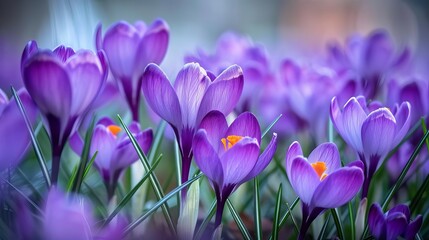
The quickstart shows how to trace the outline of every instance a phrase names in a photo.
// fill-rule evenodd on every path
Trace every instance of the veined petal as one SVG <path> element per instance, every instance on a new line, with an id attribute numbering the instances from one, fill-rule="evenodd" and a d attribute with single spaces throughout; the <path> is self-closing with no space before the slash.
<path id="1" fill-rule="evenodd" d="M 256 139 L 248 137 L 244 137 L 222 155 L 220 160 L 222 164 L 224 175 L 224 186 L 229 185 L 235 185 L 241 183 L 244 178 L 249 174 L 254 167 L 258 159 L 259 153 L 259 146 Z"/>
<path id="2" fill-rule="evenodd" d="M 94 161 L 99 169 L 110 169 L 110 165 L 112 161 L 112 156 L 114 152 L 116 145 L 116 137 L 105 127 L 101 125 L 97 125 L 94 131 L 92 138 L 90 149 L 90 158 L 97 152 L 98 152 L 96 157 Z M 114 158 L 113 161 L 117 161 Z"/>
<path id="3" fill-rule="evenodd" d="M 394 117 L 388 109 L 384 108 L 381 108 L 377 110 L 370 113 L 367 118 L 364 122 L 362 126 L 362 136 L 363 148 L 365 153 L 368 157 L 368 160 L 372 156 L 377 156 L 381 157 L 388 153 L 393 146 L 393 142 L 395 137 L 395 131 L 396 123 Z"/>
<path id="4" fill-rule="evenodd" d="M 200 107 L 198 111 L 197 120 L 197 126 L 201 120 L 209 111 L 213 110 L 217 110 L 221 112 L 225 115 L 228 115 L 233 109 L 236 105 L 241 95 L 243 88 L 243 77 L 242 70 L 238 65 L 233 65 L 220 74 L 213 82 L 208 88 L 202 100 Z"/>
<path id="5" fill-rule="evenodd" d="M 64 45 L 61 45 L 59 46 L 53 50 L 53 52 L 62 63 L 65 63 L 69 58 L 75 54 L 74 50 L 72 48 L 63 46 Z"/>
<path id="6" fill-rule="evenodd" d="M 329 174 L 340 168 L 341 164 L 340 156 L 336 145 L 333 143 L 327 142 L 329 143 L 324 143 L 316 147 L 310 154 L 308 158 L 308 162 L 310 163 L 321 162 L 325 162 L 327 168 L 325 173 Z"/>
<path id="7" fill-rule="evenodd" d="M 182 118 L 182 122 L 184 126 L 194 127 L 196 123 L 196 119 L 199 107 L 206 91 L 210 83 L 210 81 L 204 69 L 200 67 L 198 63 L 189 63 L 184 66 L 182 70 L 178 74 L 176 80 L 174 84 L 174 88 L 181 106 Z"/>
<path id="8" fill-rule="evenodd" d="M 371 206 L 368 216 L 368 226 L 371 233 L 375 238 L 379 238 L 386 237 L 386 223 L 384 214 L 379 204 L 377 203 Z"/>
<path id="9" fill-rule="evenodd" d="M 400 213 L 404 214 L 407 220 L 407 222 L 410 218 L 410 211 L 408 206 L 404 204 L 399 204 L 395 206 L 388 211 L 387 216 L 388 217 L 394 213 L 396 212 L 400 212 Z"/>
<path id="10" fill-rule="evenodd" d="M 152 109 L 156 113 L 162 118 L 174 126 L 180 131 L 182 123 L 181 108 L 177 95 L 164 73 L 157 65 L 153 64 L 149 64 L 146 68 L 144 73 L 142 77 L 142 89 L 145 96 L 148 104 Z"/>
<path id="11" fill-rule="evenodd" d="M 224 174 L 220 160 L 216 151 L 212 146 L 209 141 L 206 130 L 201 129 L 197 131 L 194 137 L 193 144 L 193 148 L 194 158 L 197 165 L 200 169 L 211 181 L 216 182 L 219 186 L 223 185 Z"/>
<path id="12" fill-rule="evenodd" d="M 311 206 L 326 208 L 334 208 L 339 207 L 350 201 L 359 191 L 363 183 L 364 177 L 362 169 L 355 167 L 344 167 L 328 175 L 320 184 L 315 191 L 311 201 Z"/>
<path id="13" fill-rule="evenodd" d="M 243 112 L 245 113 L 240 114 L 229 127 L 227 132 L 226 133 L 227 136 L 233 135 L 240 136 L 246 136 L 257 139 L 258 143 L 259 144 L 260 144 L 261 138 L 261 132 L 258 120 L 256 118 L 252 113 L 248 112 Z"/>
<path id="14" fill-rule="evenodd" d="M 123 138 L 117 145 L 113 153 L 112 160 L 115 162 L 111 162 L 110 167 L 111 171 L 126 168 L 139 159 L 138 155 L 131 141 L 128 137 Z M 149 150 L 152 143 L 153 137 L 153 133 L 151 129 L 148 129 L 135 135 L 133 134 L 138 144 L 145 154 L 147 154 Z"/>
<path id="15" fill-rule="evenodd" d="M 289 180 L 291 177 L 291 171 L 292 161 L 299 156 L 303 158 L 303 154 L 302 149 L 299 143 L 300 142 L 294 141 L 290 146 L 287 151 L 285 161 L 286 170 Z"/>
<path id="16" fill-rule="evenodd" d="M 422 220 L 423 221 L 421 214 L 414 219 L 415 220 L 410 222 L 407 229 L 405 233 L 405 237 L 407 240 L 411 240 L 415 239 L 415 236 L 419 230 L 422 224 Z"/>
<path id="17" fill-rule="evenodd" d="M 408 222 L 406 216 L 401 212 L 396 212 L 391 214 L 386 217 L 386 231 L 387 239 L 396 239 L 401 235 L 405 233 L 406 229 L 408 226 Z"/>
<path id="18" fill-rule="evenodd" d="M 22 52 L 21 63 L 21 72 L 23 72 L 23 69 L 26 64 L 26 63 L 33 55 L 39 51 L 39 49 L 36 41 L 32 40 L 33 41 L 29 41 L 25 47 L 23 53 Z"/>
<path id="19" fill-rule="evenodd" d="M 96 27 L 95 34 L 95 46 L 97 51 L 102 49 L 103 48 L 103 44 L 102 29 L 102 24 L 100 23 L 98 23 Z"/>
<path id="20" fill-rule="evenodd" d="M 201 122 L 200 126 L 197 128 L 206 130 L 207 134 L 207 139 L 208 139 L 216 152 L 219 152 L 220 148 L 223 147 L 221 143 L 221 139 L 225 137 L 228 127 L 227 122 L 225 117 L 221 112 L 217 111 L 211 111 L 205 116 Z"/>
<path id="21" fill-rule="evenodd" d="M 69 139 L 69 143 L 70 147 L 74 153 L 75 152 L 78 155 L 80 156 L 83 150 L 84 144 L 83 140 L 78 132 L 77 131 L 73 133 Z"/>
<path id="22" fill-rule="evenodd" d="M 300 197 L 301 201 L 307 204 L 310 204 L 314 194 L 314 192 L 320 184 L 320 179 L 316 172 L 307 160 L 300 156 L 298 156 L 292 160 L 290 174 L 292 175 L 288 175 L 291 184 L 296 194 Z"/>
<path id="23" fill-rule="evenodd" d="M 410 127 L 411 121 L 410 123 L 411 117 L 411 107 L 409 103 L 407 102 L 403 102 L 400 106 L 398 110 L 395 115 L 396 125 L 396 135 L 394 139 L 393 144 L 394 146 L 398 144 L 404 137 L 408 131 Z"/>

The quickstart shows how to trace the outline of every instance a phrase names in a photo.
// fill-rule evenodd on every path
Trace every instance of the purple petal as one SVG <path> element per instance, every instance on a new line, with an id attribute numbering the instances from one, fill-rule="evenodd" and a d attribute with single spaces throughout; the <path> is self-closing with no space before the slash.
<path id="1" fill-rule="evenodd" d="M 400 106 L 398 110 L 395 115 L 396 123 L 396 135 L 394 139 L 393 144 L 394 146 L 398 144 L 404 137 L 407 133 L 410 127 L 411 122 L 410 111 L 411 107 L 409 103 L 407 102 L 403 102 Z"/>
<path id="2" fill-rule="evenodd" d="M 182 124 L 181 108 L 179 103 L 178 98 L 173 88 L 164 73 L 157 65 L 153 64 L 149 64 L 146 68 L 144 73 L 142 77 L 142 89 L 145 96 L 148 104 L 152 109 L 156 113 L 162 118 L 169 123 L 177 128 L 180 128 Z"/>
<path id="3" fill-rule="evenodd" d="M 137 53 L 135 56 L 135 68 L 137 73 L 143 72 L 144 68 L 150 63 L 160 64 L 165 56 L 167 50 L 169 39 L 169 28 L 166 22 L 160 19 L 155 21 L 149 26 L 139 44 L 137 50 L 136 48 Z"/>
<path id="4" fill-rule="evenodd" d="M 90 149 L 90 154 L 91 158 L 96 152 L 98 152 L 96 157 L 94 161 L 99 169 L 103 169 L 110 170 L 110 166 L 112 161 L 116 161 L 116 159 L 112 159 L 113 155 L 116 145 L 116 137 L 105 127 L 101 125 L 97 125 L 94 131 L 92 138 Z"/>
<path id="5" fill-rule="evenodd" d="M 370 113 L 367 118 L 364 122 L 362 126 L 362 137 L 363 147 L 365 154 L 369 159 L 374 156 L 382 157 L 390 151 L 392 147 L 395 135 L 395 129 L 396 125 L 394 117 L 388 109 L 384 108 L 381 108 L 377 110 Z"/>
<path id="6" fill-rule="evenodd" d="M 388 65 L 390 59 L 391 60 L 393 53 L 393 44 L 387 32 L 382 31 L 378 31 L 371 34 L 368 38 L 367 47 L 364 58 L 364 62 L 368 69 L 366 70 L 375 71 L 382 71 L 384 67 Z"/>
<path id="7" fill-rule="evenodd" d="M 206 130 L 207 134 L 207 137 L 210 143 L 213 147 L 216 152 L 218 152 L 220 147 L 224 147 L 221 144 L 221 139 L 225 137 L 228 127 L 227 122 L 224 115 L 221 112 L 217 111 L 211 111 L 205 116 L 201 122 L 200 126 L 197 128 Z"/>
<path id="8" fill-rule="evenodd" d="M 329 143 L 324 143 L 316 147 L 310 154 L 308 158 L 308 162 L 310 163 L 314 163 L 319 161 L 325 163 L 327 168 L 325 173 L 329 174 L 340 168 L 341 164 L 340 156 L 337 147 L 334 143 L 331 143 L 327 142 Z"/>
<path id="9" fill-rule="evenodd" d="M 100 23 L 98 23 L 96 27 L 95 34 L 95 46 L 97 51 L 102 49 L 103 47 L 102 29 L 102 24 Z"/>
<path id="10" fill-rule="evenodd" d="M 261 138 L 261 132 L 258 120 L 256 118 L 252 113 L 248 112 L 243 112 L 245 113 L 240 114 L 229 127 L 227 132 L 226 133 L 227 136 L 233 135 L 240 136 L 246 136 L 257 139 L 258 143 L 259 144 L 260 144 Z"/>
<path id="11" fill-rule="evenodd" d="M 357 167 L 363 170 L 361 171 L 364 171 L 364 165 L 362 161 L 361 160 L 357 160 L 352 162 L 351 162 L 348 164 L 346 165 L 349 167 Z"/>
<path id="12" fill-rule="evenodd" d="M 241 183 L 245 177 L 249 174 L 254 167 L 258 159 L 259 153 L 259 146 L 256 139 L 248 137 L 244 137 L 232 147 L 225 152 L 221 157 L 220 160 L 222 164 L 224 175 L 224 186 L 230 185 L 235 185 Z"/>
<path id="13" fill-rule="evenodd" d="M 371 233 L 375 238 L 379 238 L 386 237 L 386 226 L 385 217 L 383 212 L 379 204 L 377 203 L 371 206 L 368 216 L 368 226 Z"/>
<path id="14" fill-rule="evenodd" d="M 294 141 L 290 146 L 286 154 L 285 164 L 286 166 L 286 171 L 289 178 L 290 180 L 291 175 L 291 171 L 292 161 L 299 156 L 303 158 L 303 154 L 302 149 L 299 143 L 300 142 Z"/>
<path id="15" fill-rule="evenodd" d="M 83 140 L 78 132 L 76 131 L 74 134 L 73 133 L 69 139 L 69 144 L 73 152 L 80 156 L 83 150 L 84 144 Z"/>
<path id="16" fill-rule="evenodd" d="M 62 63 L 65 63 L 69 58 L 75 54 L 74 50 L 72 48 L 63 46 L 64 45 L 61 45 L 59 46 L 53 50 L 53 52 Z"/>
<path id="17" fill-rule="evenodd" d="M 38 46 L 36 41 L 32 40 L 33 41 L 29 41 L 25 47 L 23 53 L 22 52 L 21 63 L 21 72 L 23 72 L 23 69 L 26 64 L 26 63 L 33 55 L 39 51 Z"/>
<path id="18" fill-rule="evenodd" d="M 115 123 L 111 118 L 107 117 L 104 117 L 99 120 L 98 121 L 96 125 L 102 125 L 106 127 L 108 127 L 110 125 L 115 125 Z"/>
<path id="19" fill-rule="evenodd" d="M 29 60 L 23 69 L 23 75 L 24 83 L 29 93 L 41 111 L 45 114 L 50 114 L 57 117 L 64 117 L 69 115 L 71 109 L 72 99 L 72 93 L 70 80 L 67 73 L 62 66 L 53 55 L 47 52 L 37 53 L 31 60 Z"/>
<path id="20" fill-rule="evenodd" d="M 405 237 L 407 240 L 411 240 L 415 239 L 415 236 L 420 229 L 423 221 L 421 214 L 414 219 L 415 220 L 410 222 L 407 229 L 405 233 Z"/>
<path id="21" fill-rule="evenodd" d="M 400 235 L 404 234 L 408 225 L 407 219 L 405 215 L 401 212 L 396 212 L 387 216 L 386 221 L 386 225 L 387 239 L 397 239 Z"/>
<path id="22" fill-rule="evenodd" d="M 399 204 L 389 210 L 387 214 L 387 218 L 388 217 L 392 214 L 398 212 L 404 214 L 407 220 L 411 219 L 410 218 L 410 211 L 408 206 L 404 204 Z"/>
<path id="23" fill-rule="evenodd" d="M 133 145 L 128 137 L 126 137 L 118 143 L 112 157 L 113 162 L 111 163 L 110 170 L 116 170 L 126 168 L 139 159 L 137 152 Z M 151 146 L 153 139 L 153 133 L 151 129 L 148 129 L 144 131 L 135 135 L 134 136 L 138 144 L 145 154 L 147 154 Z"/>
<path id="24" fill-rule="evenodd" d="M 355 167 L 345 167 L 340 169 L 339 169 L 326 177 L 320 184 L 315 191 L 313 197 L 311 201 L 311 205 L 313 206 L 325 208 L 334 208 L 339 207 L 348 202 L 357 194 L 361 187 L 363 183 L 364 177 L 362 169 Z"/>
<path id="25" fill-rule="evenodd" d="M 270 142 L 263 152 L 259 157 L 253 169 L 252 170 L 246 177 L 243 181 L 244 182 L 249 180 L 260 174 L 269 164 L 274 156 L 275 153 L 277 148 L 277 134 L 273 132 L 273 136 Z"/>
<path id="26" fill-rule="evenodd" d="M 196 123 L 196 119 L 199 107 L 201 102 L 208 87 L 210 83 L 210 79 L 208 78 L 204 69 L 200 67 L 198 63 L 190 63 L 185 65 L 178 75 L 174 84 L 174 88 L 181 106 L 182 116 L 182 122 L 184 126 L 194 127 Z"/>
<path id="27" fill-rule="evenodd" d="M 197 119 L 196 123 L 198 124 L 201 120 L 209 111 L 213 110 L 217 110 L 221 112 L 225 115 L 228 115 L 233 109 L 236 105 L 241 95 L 243 88 L 243 76 L 241 68 L 237 65 L 233 65 L 220 74 L 207 89 L 206 93 L 203 98 L 198 112 Z"/>
<path id="28" fill-rule="evenodd" d="M 290 173 L 292 175 L 288 175 L 291 184 L 296 194 L 300 197 L 301 201 L 307 204 L 310 204 L 314 193 L 316 189 L 320 183 L 320 179 L 316 172 L 307 160 L 300 156 L 298 156 L 292 160 L 291 168 Z"/>
<path id="29" fill-rule="evenodd" d="M 193 148 L 194 158 L 196 163 L 199 168 L 211 181 L 216 182 L 219 186 L 223 186 L 223 181 L 224 175 L 221 162 L 215 150 L 210 143 L 208 138 L 207 133 L 204 129 L 199 129 L 195 135 L 193 141 Z"/>

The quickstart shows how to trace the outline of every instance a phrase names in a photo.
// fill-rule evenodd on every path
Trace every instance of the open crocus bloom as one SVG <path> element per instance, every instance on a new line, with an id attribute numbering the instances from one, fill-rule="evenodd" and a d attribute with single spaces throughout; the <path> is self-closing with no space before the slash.
<path id="1" fill-rule="evenodd" d="M 341 167 L 339 152 L 335 144 L 331 143 L 324 143 L 315 148 L 310 154 L 307 160 L 303 155 L 301 147 L 298 142 L 294 142 L 289 148 L 286 157 L 286 171 L 290 182 L 294 190 L 302 201 L 303 221 L 300 232 L 300 237 L 303 237 L 312 221 L 322 212 L 326 209 L 339 207 L 352 199 L 358 192 L 362 185 L 364 178 L 362 169 L 363 165 L 359 160 L 351 163 L 345 167 Z"/>
<path id="2" fill-rule="evenodd" d="M 366 197 L 370 181 L 374 173 L 382 163 L 380 160 L 401 141 L 406 134 L 410 126 L 410 110 L 411 106 L 408 102 L 404 102 L 399 106 L 394 109 L 393 113 L 388 108 L 377 106 L 374 104 L 367 106 L 365 96 L 351 97 L 342 110 L 340 108 L 337 100 L 335 97 L 332 99 L 330 112 L 333 123 L 338 132 L 346 142 L 357 152 L 365 167 L 365 182 L 362 194 L 362 198 Z"/>
<path id="3" fill-rule="evenodd" d="M 124 133 L 120 134 L 123 130 L 118 126 L 109 118 L 101 118 L 95 127 L 90 148 L 90 158 L 97 152 L 97 155 L 94 162 L 104 181 L 108 194 L 109 199 L 113 196 L 119 177 L 123 170 L 139 159 L 137 153 L 128 136 Z M 148 154 L 153 138 L 153 133 L 151 129 L 147 129 L 141 132 L 139 123 L 133 122 L 128 127 L 140 146 L 144 153 Z M 70 140 L 70 144 L 72 148 L 76 153 L 81 154 L 83 147 L 83 141 L 77 133 L 72 136 Z"/>
<path id="4" fill-rule="evenodd" d="M 143 92 L 148 104 L 152 109 L 157 114 L 171 125 L 175 133 L 181 151 L 182 163 L 182 182 L 187 181 L 192 157 L 192 140 L 197 129 L 201 121 L 206 114 L 213 110 L 217 110 L 226 115 L 230 113 L 234 108 L 240 97 L 243 87 L 243 76 L 241 68 L 236 65 L 231 66 L 224 71 L 212 81 L 207 75 L 206 71 L 198 64 L 194 63 L 189 63 L 179 72 L 173 87 L 162 70 L 156 64 L 149 64 L 143 74 L 142 87 Z"/>
<path id="5" fill-rule="evenodd" d="M 386 214 L 384 214 L 379 204 L 376 203 L 371 206 L 368 216 L 368 223 L 369 229 L 371 233 L 375 238 L 379 239 L 392 240 L 396 239 L 400 236 L 408 240 L 413 240 L 420 228 L 423 220 L 421 215 L 418 216 L 413 220 L 410 219 L 410 211 L 407 205 L 400 204 L 389 210 Z"/>
<path id="6" fill-rule="evenodd" d="M 261 133 L 259 124 L 255 116 L 248 112 L 240 114 L 234 122 L 228 127 L 225 117 L 220 111 L 211 111 L 202 121 L 200 127 L 194 138 L 193 147 L 196 164 L 200 169 L 208 178 L 216 194 L 217 204 L 216 226 L 220 224 L 224 203 L 232 192 L 241 184 L 253 178 L 263 171 L 270 162 L 275 153 L 276 149 L 277 134 L 273 132 L 273 137 L 263 153 L 260 154 Z"/>
<path id="7" fill-rule="evenodd" d="M 169 27 L 165 21 L 158 19 L 153 22 L 149 27 L 143 22 L 138 20 L 134 25 L 121 21 L 113 25 L 108 30 L 102 38 L 101 25 L 98 25 L 96 32 L 96 45 L 97 49 L 103 49 L 106 53 L 113 76 L 115 77 L 132 113 L 134 122 L 139 120 L 139 111 L 141 91 L 141 77 L 147 64 L 152 63 L 160 64 L 165 56 L 167 50 L 169 38 Z"/>

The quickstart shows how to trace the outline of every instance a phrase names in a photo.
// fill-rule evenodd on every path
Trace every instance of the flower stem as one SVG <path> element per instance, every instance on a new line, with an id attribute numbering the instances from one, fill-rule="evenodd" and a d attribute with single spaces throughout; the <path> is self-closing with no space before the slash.
<path id="1" fill-rule="evenodd" d="M 225 200 L 218 199 L 217 201 L 216 214 L 215 221 L 215 225 L 214 229 L 216 229 L 220 226 L 222 219 L 223 212 L 225 205 Z"/>
<path id="2" fill-rule="evenodd" d="M 58 180 L 58 179 L 60 167 L 60 163 L 61 155 L 63 147 L 56 144 L 52 144 L 52 161 L 51 180 L 51 184 L 55 186 Z"/>

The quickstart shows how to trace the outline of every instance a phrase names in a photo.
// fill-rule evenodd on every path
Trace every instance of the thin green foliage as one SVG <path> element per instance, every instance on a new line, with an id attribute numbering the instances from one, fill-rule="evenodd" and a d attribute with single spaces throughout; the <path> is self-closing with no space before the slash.
<path id="1" fill-rule="evenodd" d="M 331 216 L 330 212 L 327 212 L 326 216 L 327 216 L 321 230 L 317 239 L 320 240 L 325 239 L 324 236 L 328 225 L 330 221 Z"/>
<path id="2" fill-rule="evenodd" d="M 279 226 L 279 220 L 281 208 L 282 196 L 282 183 L 280 183 L 279 188 L 277 192 L 275 209 L 273 222 L 272 233 L 272 238 L 275 240 L 279 239 L 278 238 Z"/>
<path id="3" fill-rule="evenodd" d="M 239 215 L 236 210 L 228 198 L 226 202 L 228 207 L 228 208 L 241 233 L 243 237 L 243 239 L 249 240 L 252 239 L 249 232 L 244 223 L 241 219 Z"/>
<path id="4" fill-rule="evenodd" d="M 282 114 L 280 114 L 268 127 L 264 130 L 261 136 L 262 139 L 271 129 L 280 119 L 282 116 Z"/>
<path id="5" fill-rule="evenodd" d="M 165 121 L 161 121 L 157 127 L 157 129 L 154 136 L 152 146 L 149 153 L 148 158 L 149 164 L 150 162 L 151 164 L 155 157 L 159 147 L 162 141 L 164 132 L 166 127 L 166 123 Z"/>
<path id="6" fill-rule="evenodd" d="M 353 199 L 350 202 L 349 200 L 348 206 L 348 210 L 350 223 L 350 227 L 351 239 L 354 240 L 355 240 L 356 236 L 354 235 L 356 235 L 355 224 L 355 219 L 354 219 L 352 203 Z"/>
<path id="7" fill-rule="evenodd" d="M 344 233 L 343 228 L 341 223 L 341 219 L 339 217 L 338 210 L 336 209 L 331 209 L 331 212 L 334 222 L 336 226 L 337 232 L 337 236 L 338 234 L 339 239 L 344 239 Z"/>
<path id="8" fill-rule="evenodd" d="M 417 210 L 417 206 L 418 206 L 423 196 L 423 195 L 426 191 L 429 185 L 429 175 L 427 175 L 423 183 L 420 187 L 419 189 L 413 198 L 410 205 L 410 213 L 412 214 Z"/>
<path id="9" fill-rule="evenodd" d="M 291 219 L 294 226 L 294 228 L 297 234 L 298 232 L 299 234 L 299 228 L 296 222 L 294 216 L 293 218 L 293 214 L 289 215 L 291 216 Z M 288 203 L 286 203 L 287 210 L 290 212 L 291 212 L 291 210 Z"/>
<path id="10" fill-rule="evenodd" d="M 201 224 L 196 233 L 194 236 L 194 240 L 198 240 L 201 239 L 202 235 L 204 232 L 208 224 L 211 220 L 215 214 L 216 206 L 216 200 L 214 200 L 210 208 L 206 217 Z"/>
<path id="11" fill-rule="evenodd" d="M 78 169 L 80 165 L 76 165 L 74 168 L 72 173 L 69 179 L 67 186 L 67 191 L 72 191 L 72 186 L 73 188 L 74 183 L 76 180 L 78 172 Z M 96 151 L 89 162 L 86 167 L 83 176 L 83 180 L 87 175 L 88 173 L 93 164 L 98 153 L 98 151 Z"/>
<path id="12" fill-rule="evenodd" d="M 423 131 L 423 132 L 425 135 L 427 131 L 427 127 L 425 122 L 425 118 L 421 118 L 421 124 Z M 425 140 L 428 153 L 429 153 L 429 138 L 425 138 L 427 139 Z"/>
<path id="13" fill-rule="evenodd" d="M 255 177 L 254 180 L 254 212 L 256 235 L 256 239 L 261 240 L 262 238 L 262 231 L 261 216 L 260 199 L 259 182 L 258 177 Z"/>
<path id="14" fill-rule="evenodd" d="M 281 218 L 280 221 L 277 226 L 278 226 L 279 229 L 285 224 L 287 219 L 291 213 L 291 212 L 295 207 L 299 201 L 300 200 L 298 196 L 291 205 L 290 207 L 284 214 Z M 273 236 L 269 236 L 271 237 L 269 239 L 271 240 Z"/>
<path id="15" fill-rule="evenodd" d="M 22 198 L 26 200 L 32 207 L 37 210 L 38 214 L 42 215 L 42 216 L 44 215 L 43 212 L 34 201 L 33 201 L 24 193 L 12 184 L 12 183 L 5 179 L 2 179 L 2 181 L 6 183 L 13 188 L 16 192 L 20 194 Z"/>
<path id="16" fill-rule="evenodd" d="M 174 153 L 176 165 L 176 174 L 177 180 L 176 178 L 177 184 L 177 185 L 181 185 L 181 168 L 182 170 L 181 163 L 181 156 L 178 141 L 177 143 L 177 139 L 175 142 L 174 140 Z M 179 194 L 177 197 L 177 202 L 178 206 L 181 206 L 181 198 Z"/>

